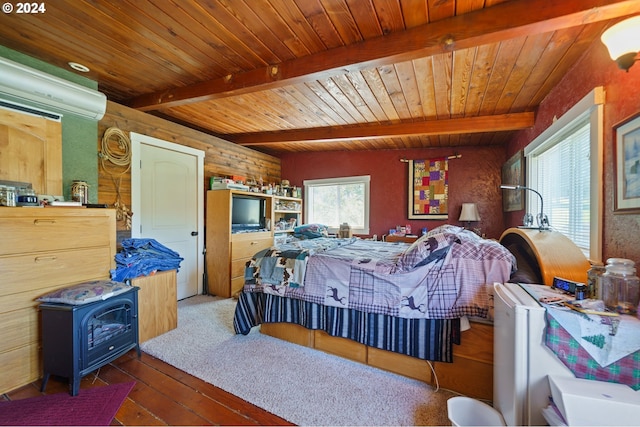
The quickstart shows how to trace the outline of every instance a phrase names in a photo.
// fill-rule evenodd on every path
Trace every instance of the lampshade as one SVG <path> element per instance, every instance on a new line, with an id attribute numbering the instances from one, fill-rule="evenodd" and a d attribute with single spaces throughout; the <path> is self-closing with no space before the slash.
<path id="1" fill-rule="evenodd" d="M 462 206 L 461 213 L 459 219 L 460 222 L 471 222 L 480 221 L 480 218 L 476 203 L 463 203 Z"/>
<path id="2" fill-rule="evenodd" d="M 640 50 L 640 15 L 617 23 L 605 31 L 601 36 L 601 40 L 607 48 L 612 59 L 616 61 L 621 69 L 628 71 L 635 61 L 636 56 Z"/>

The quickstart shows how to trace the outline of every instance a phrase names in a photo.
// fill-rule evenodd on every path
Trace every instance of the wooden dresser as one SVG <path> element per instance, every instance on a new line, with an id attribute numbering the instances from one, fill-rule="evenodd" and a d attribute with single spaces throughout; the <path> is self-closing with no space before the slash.
<path id="1" fill-rule="evenodd" d="M 115 211 L 111 209 L 0 207 L 0 271 L 2 275 L 0 287 L 0 364 L 2 371 L 0 378 L 0 393 L 5 393 L 41 378 L 42 364 L 40 349 L 40 329 L 36 298 L 56 289 L 85 281 L 109 278 L 109 270 L 114 267 L 114 257 L 116 250 L 116 232 Z"/>
<path id="2" fill-rule="evenodd" d="M 272 196 L 259 193 L 250 193 L 234 190 L 212 190 L 207 192 L 206 231 L 206 256 L 208 283 L 208 293 L 223 297 L 231 297 L 241 291 L 244 285 L 244 274 L 245 266 L 252 256 L 261 250 L 272 246 L 274 237 L 272 226 L 270 231 L 260 232 L 232 233 L 231 214 L 234 194 L 245 195 L 256 198 L 262 198 L 266 200 L 266 217 L 270 222 L 272 218 Z"/>

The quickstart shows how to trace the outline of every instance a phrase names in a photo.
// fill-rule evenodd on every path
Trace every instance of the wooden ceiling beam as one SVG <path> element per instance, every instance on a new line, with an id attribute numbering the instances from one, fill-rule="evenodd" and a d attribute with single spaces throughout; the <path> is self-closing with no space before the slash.
<path id="1" fill-rule="evenodd" d="M 599 21 L 640 13 L 640 0 L 582 0 L 560 1 L 538 0 L 513 0 L 487 8 L 399 32 L 328 50 L 279 64 L 186 86 L 136 97 L 127 103 L 131 107 L 144 111 L 154 110 L 260 91 L 370 68 L 431 56 L 440 53 L 498 42 L 516 37 L 543 33 Z"/>
<path id="2" fill-rule="evenodd" d="M 521 113 L 427 121 L 389 124 L 364 124 L 357 126 L 326 127 L 322 128 L 297 129 L 282 131 L 247 133 L 235 135 L 225 135 L 225 139 L 243 146 L 264 146 L 282 143 L 314 143 L 356 140 L 371 140 L 398 137 L 461 134 L 518 130 L 533 127 L 535 118 L 533 112 Z"/>

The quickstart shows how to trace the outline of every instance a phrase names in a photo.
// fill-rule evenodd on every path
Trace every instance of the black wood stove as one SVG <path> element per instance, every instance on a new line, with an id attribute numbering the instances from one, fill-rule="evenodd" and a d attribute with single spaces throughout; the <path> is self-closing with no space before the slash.
<path id="1" fill-rule="evenodd" d="M 57 303 L 44 303 L 39 306 L 42 316 L 42 335 L 43 369 L 44 374 L 41 389 L 43 392 L 50 375 L 54 375 L 69 378 L 70 390 L 73 396 L 78 395 L 81 378 L 135 348 L 140 358 L 140 351 L 138 339 L 137 286 L 130 290 L 106 299 L 81 305 L 73 305 Z"/>

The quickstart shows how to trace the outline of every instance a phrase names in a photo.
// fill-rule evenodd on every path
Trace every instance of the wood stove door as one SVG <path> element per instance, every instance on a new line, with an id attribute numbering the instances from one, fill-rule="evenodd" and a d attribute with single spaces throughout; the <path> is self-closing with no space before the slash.
<path id="1" fill-rule="evenodd" d="M 137 341 L 136 317 L 134 302 L 130 296 L 125 297 L 123 293 L 123 297 L 114 297 L 107 300 L 102 304 L 86 314 L 81 321 L 81 350 L 82 356 L 81 371 L 100 364 L 105 360 L 109 359 L 119 352 L 125 347 L 129 347 Z"/>

